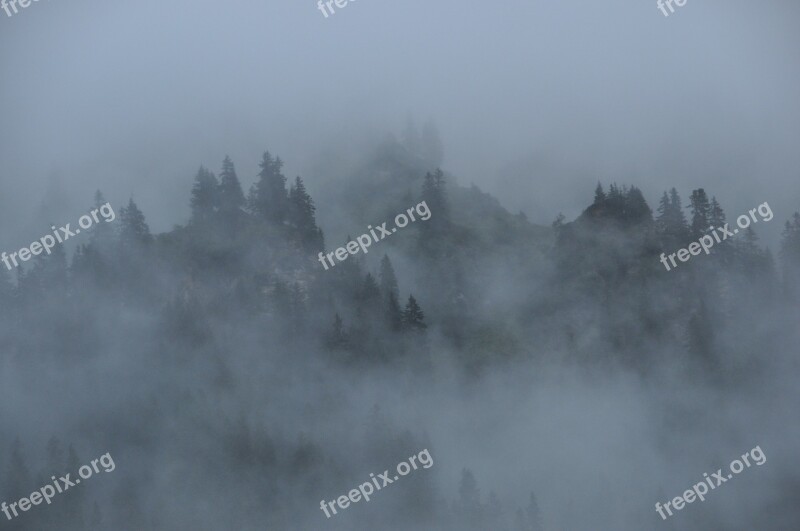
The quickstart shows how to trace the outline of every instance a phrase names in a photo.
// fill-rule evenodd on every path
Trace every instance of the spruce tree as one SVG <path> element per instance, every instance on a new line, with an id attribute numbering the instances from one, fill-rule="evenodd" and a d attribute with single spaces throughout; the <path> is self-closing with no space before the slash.
<path id="1" fill-rule="evenodd" d="M 223 162 L 222 169 L 220 174 L 219 197 L 220 209 L 224 212 L 238 211 L 245 204 L 245 200 L 241 185 L 236 173 L 234 165 L 229 156 L 226 156 Z"/>
<path id="2" fill-rule="evenodd" d="M 149 227 L 142 212 L 131 198 L 127 207 L 121 208 L 120 219 L 120 240 L 124 248 L 128 248 L 149 243 L 152 239 Z"/>
<path id="3" fill-rule="evenodd" d="M 402 316 L 403 327 L 407 330 L 416 331 L 421 331 L 427 328 L 427 326 L 424 322 L 424 314 L 413 295 L 410 295 Z"/>
<path id="4" fill-rule="evenodd" d="M 602 185 L 599 180 L 595 191 L 594 202 L 595 205 L 601 205 L 606 199 L 606 195 L 602 187 Z"/>
<path id="5" fill-rule="evenodd" d="M 212 220 L 214 215 L 220 206 L 220 184 L 212 172 L 201 166 L 198 171 L 191 193 L 190 205 L 191 207 L 191 223 L 198 225 L 202 225 Z"/>
<path id="6" fill-rule="evenodd" d="M 289 194 L 289 220 L 298 232 L 300 240 L 306 249 L 310 251 L 316 251 L 323 248 L 323 244 L 321 230 L 316 226 L 315 213 L 316 209 L 312 199 L 307 192 L 302 179 L 298 176 L 291 188 Z"/>
<path id="7" fill-rule="evenodd" d="M 691 239 L 696 240 L 707 233 L 709 229 L 712 211 L 711 205 L 705 192 L 704 189 L 700 188 L 693 191 L 690 197 L 690 203 L 692 218 L 690 229 L 690 235 Z"/>
<path id="8" fill-rule="evenodd" d="M 668 249 L 674 249 L 682 246 L 687 242 L 688 236 L 688 226 L 683 211 L 680 197 L 676 189 L 672 187 L 667 198 L 667 192 L 665 192 L 659 204 L 656 225 L 658 232 L 661 237 L 663 246 Z"/>
<path id="9" fill-rule="evenodd" d="M 422 190 L 422 198 L 426 203 L 433 214 L 433 218 L 444 220 L 448 218 L 448 209 L 446 191 L 446 183 L 444 175 L 441 169 L 436 169 L 433 174 L 429 173 L 425 174 Z"/>
<path id="10" fill-rule="evenodd" d="M 282 224 L 289 215 L 289 199 L 287 195 L 286 184 L 287 178 L 281 173 L 283 163 L 279 157 L 273 159 L 268 150 L 262 154 L 262 160 L 259 164 L 260 170 L 257 181 L 252 185 L 248 198 L 248 207 L 254 214 L 275 224 Z"/>

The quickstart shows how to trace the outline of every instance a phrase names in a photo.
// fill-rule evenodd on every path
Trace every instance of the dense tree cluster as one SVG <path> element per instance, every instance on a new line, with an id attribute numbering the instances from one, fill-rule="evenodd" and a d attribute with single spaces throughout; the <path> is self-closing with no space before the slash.
<path id="1" fill-rule="evenodd" d="M 550 227 L 539 227 L 505 211 L 498 202 L 475 187 L 464 188 L 439 168 L 441 149 L 434 126 L 428 125 L 420 136 L 411 126 L 402 143 L 384 145 L 349 193 L 359 205 L 376 203 L 352 224 L 359 228 L 421 201 L 427 202 L 432 218 L 412 225 L 399 236 L 323 271 L 315 257 L 326 247 L 315 203 L 299 175 L 292 182 L 283 175 L 283 160 L 265 151 L 256 180 L 245 195 L 232 159 L 225 157 L 218 177 L 201 165 L 190 188 L 190 219 L 166 233 L 152 234 L 145 215 L 132 198 L 118 210 L 116 222 L 97 224 L 69 261 L 62 245 L 16 270 L 15 280 L 0 267 L 0 329 L 7 358 L 84 364 L 105 358 L 111 348 L 135 356 L 167 382 L 183 370 L 197 371 L 190 390 L 163 385 L 159 409 L 138 403 L 126 414 L 125 423 L 148 422 L 164 429 L 183 406 L 193 413 L 180 430 L 195 430 L 220 445 L 218 459 L 235 464 L 244 458 L 254 475 L 236 479 L 270 493 L 271 525 L 278 529 L 286 523 L 285 500 L 314 495 L 332 458 L 318 439 L 274 433 L 253 421 L 214 408 L 205 396 L 236 396 L 244 372 L 277 371 L 276 380 L 290 380 L 321 361 L 344 372 L 385 368 L 422 375 L 442 357 L 474 378 L 486 367 L 512 362 L 577 359 L 589 363 L 614 362 L 647 374 L 659 363 L 676 360 L 688 376 L 729 385 L 749 369 L 753 354 L 772 339 L 732 326 L 753 309 L 795 308 L 800 286 L 800 213 L 786 221 L 778 264 L 751 228 L 713 248 L 711 253 L 666 273 L 657 256 L 683 247 L 727 221 L 722 206 L 701 187 L 691 192 L 686 208 L 676 188 L 665 191 L 654 214 L 638 187 L 597 184 L 593 202 L 574 222 L 561 217 Z M 429 518 L 454 528 L 540 531 L 546 527 L 534 495 L 525 508 L 479 492 L 474 475 L 466 469 L 447 516 L 432 508 L 433 487 L 420 479 L 421 494 L 411 494 L 420 519 Z M 147 528 L 135 492 L 115 492 L 119 507 L 95 511 L 88 499 L 37 514 L 42 529 L 52 528 L 54 518 L 66 528 Z M 11 444 L 1 484 L 8 500 L 26 494 L 32 473 L 50 474 L 79 466 L 76 454 L 54 439 L 47 447 L 46 465 L 29 468 L 20 443 Z M 376 428 L 364 452 L 385 463 L 419 442 L 401 429 Z M 370 189 L 372 175 L 381 175 L 381 196 L 361 198 L 356 190 Z M 294 487 L 281 499 L 279 481 Z M 22 325 L 41 334 L 15 334 Z M 291 406 L 268 403 L 264 410 Z M 106 203 L 98 191 L 94 205 Z M 207 419 L 219 417 L 223 428 Z"/>

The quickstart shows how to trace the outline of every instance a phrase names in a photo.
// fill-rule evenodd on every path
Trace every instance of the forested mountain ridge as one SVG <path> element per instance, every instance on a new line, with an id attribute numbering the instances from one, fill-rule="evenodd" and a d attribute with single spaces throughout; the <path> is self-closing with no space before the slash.
<path id="1" fill-rule="evenodd" d="M 637 187 L 598 185 L 593 203 L 573 222 L 559 217 L 550 228 L 533 225 L 476 187 L 461 187 L 451 176 L 399 143 L 388 143 L 350 181 L 339 184 L 342 196 L 314 200 L 300 177 L 286 178 L 281 159 L 265 151 L 255 183 L 245 191 L 230 157 L 224 160 L 218 175 L 202 166 L 187 187 L 192 218 L 167 233 L 152 235 L 144 214 L 132 199 L 119 210 L 117 223 L 99 223 L 69 261 L 61 246 L 19 272 L 15 283 L 4 270 L 0 290 L 2 305 L 3 366 L 20 384 L 65 389 L 64 407 L 109 387 L 117 398 L 54 434 L 28 433 L 15 442 L 8 432 L 0 433 L 0 447 L 9 448 L 4 464 L 8 500 L 23 493 L 34 474 L 49 475 L 76 463 L 76 449 L 66 452 L 62 440 L 73 442 L 81 455 L 110 448 L 87 449 L 80 426 L 111 445 L 125 481 L 116 482 L 109 502 L 92 509 L 100 491 L 13 523 L 40 529 L 169 528 L 177 523 L 203 526 L 203 516 L 164 505 L 161 493 L 172 492 L 179 506 L 194 503 L 174 492 L 187 482 L 197 483 L 201 495 L 228 503 L 233 514 L 227 527 L 244 529 L 258 518 L 271 528 L 288 529 L 299 513 L 316 527 L 318 500 L 358 481 L 378 463 L 389 465 L 432 442 L 427 429 L 388 420 L 381 411 L 392 399 L 434 390 L 453 377 L 469 388 L 494 369 L 541 368 L 552 362 L 578 363 L 589 370 L 632 372 L 654 379 L 665 365 L 685 379 L 724 389 L 758 378 L 762 351 L 780 350 L 791 341 L 800 275 L 800 214 L 786 221 L 781 253 L 776 260 L 751 230 L 674 270 L 666 272 L 657 257 L 695 240 L 701 228 L 725 219 L 723 208 L 701 188 L 691 192 L 691 209 L 684 208 L 677 190 L 666 191 L 654 214 Z M 384 513 L 394 514 L 409 530 L 432 524 L 444 529 L 542 530 L 536 496 L 520 500 L 480 492 L 472 471 L 464 469 L 458 490 L 452 482 L 444 490 L 424 474 L 409 478 L 383 506 L 376 502 L 356 515 L 362 528 L 373 528 Z M 433 213 L 330 269 L 323 269 L 316 256 L 346 243 L 330 241 L 317 221 L 319 209 L 351 210 L 352 237 L 424 200 Z M 157 460 L 166 466 L 163 476 L 145 475 L 132 464 L 143 458 Z M 30 369 L 46 360 L 56 362 L 58 373 L 33 379 Z M 350 396 L 348 388 L 373 389 L 375 394 Z M 366 174 L 379 175 L 372 188 L 362 188 Z M 746 330 L 756 307 L 761 325 Z M 194 461 L 214 463 L 201 471 Z M 98 191 L 94 205 L 106 202 Z"/>

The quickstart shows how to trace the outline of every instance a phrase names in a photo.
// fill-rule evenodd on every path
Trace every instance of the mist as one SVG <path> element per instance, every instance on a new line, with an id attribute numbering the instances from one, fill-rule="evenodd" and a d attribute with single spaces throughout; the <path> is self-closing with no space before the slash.
<path id="1" fill-rule="evenodd" d="M 314 2 L 176 1 L 124 5 L 76 0 L 41 0 L 9 16 L 0 9 L 0 251 L 17 255 L 0 267 L 0 502 L 13 503 L 108 452 L 116 466 L 12 518 L 0 515 L 0 529 L 466 529 L 522 531 L 612 529 L 791 529 L 800 524 L 796 426 L 800 276 L 800 105 L 796 97 L 799 6 L 794 2 L 688 2 L 665 18 L 653 2 L 550 3 L 513 0 L 501 4 L 352 1 L 325 16 Z M 775 216 L 667 269 L 658 258 L 678 251 L 767 201 Z M 766 457 L 665 519 L 654 510 L 758 446 Z M 433 461 L 330 516 L 320 507 L 425 450 Z M 115 211 L 28 261 L 20 250 L 106 203 Z M 342 261 L 334 252 L 384 222 L 398 230 Z M 426 200 L 432 216 L 400 227 L 395 216 Z"/>

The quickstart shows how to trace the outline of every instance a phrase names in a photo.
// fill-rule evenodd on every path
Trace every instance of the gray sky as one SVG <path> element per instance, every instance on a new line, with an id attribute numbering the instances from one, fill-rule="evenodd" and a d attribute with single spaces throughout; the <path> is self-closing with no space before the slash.
<path id="1" fill-rule="evenodd" d="M 465 184 L 473 182 L 495 194 L 512 210 L 523 209 L 534 222 L 549 223 L 561 209 L 572 218 L 589 202 L 597 179 L 640 185 L 654 209 L 661 190 L 675 184 L 686 199 L 691 188 L 702 186 L 720 199 L 730 218 L 768 200 L 778 220 L 761 232 L 771 242 L 800 199 L 798 180 L 800 106 L 795 95 L 800 72 L 797 25 L 800 5 L 791 1 L 690 1 L 666 19 L 652 1 L 556 2 L 509 0 L 498 3 L 358 0 L 325 19 L 312 0 L 286 2 L 181 0 L 114 3 L 80 0 L 41 0 L 11 18 L 0 12 L 0 170 L 4 246 L 22 245 L 8 229 L 35 224 L 47 189 L 46 211 L 59 222 L 80 216 L 98 187 L 116 204 L 133 195 L 157 232 L 186 221 L 190 181 L 201 162 L 217 172 L 225 153 L 232 155 L 245 188 L 253 181 L 261 151 L 266 147 L 286 160 L 287 175 L 302 174 L 311 191 L 329 176 L 312 172 L 312 162 L 329 149 L 355 154 L 374 135 L 401 131 L 410 112 L 420 123 L 431 117 L 438 124 L 445 146 L 445 168 Z"/>

